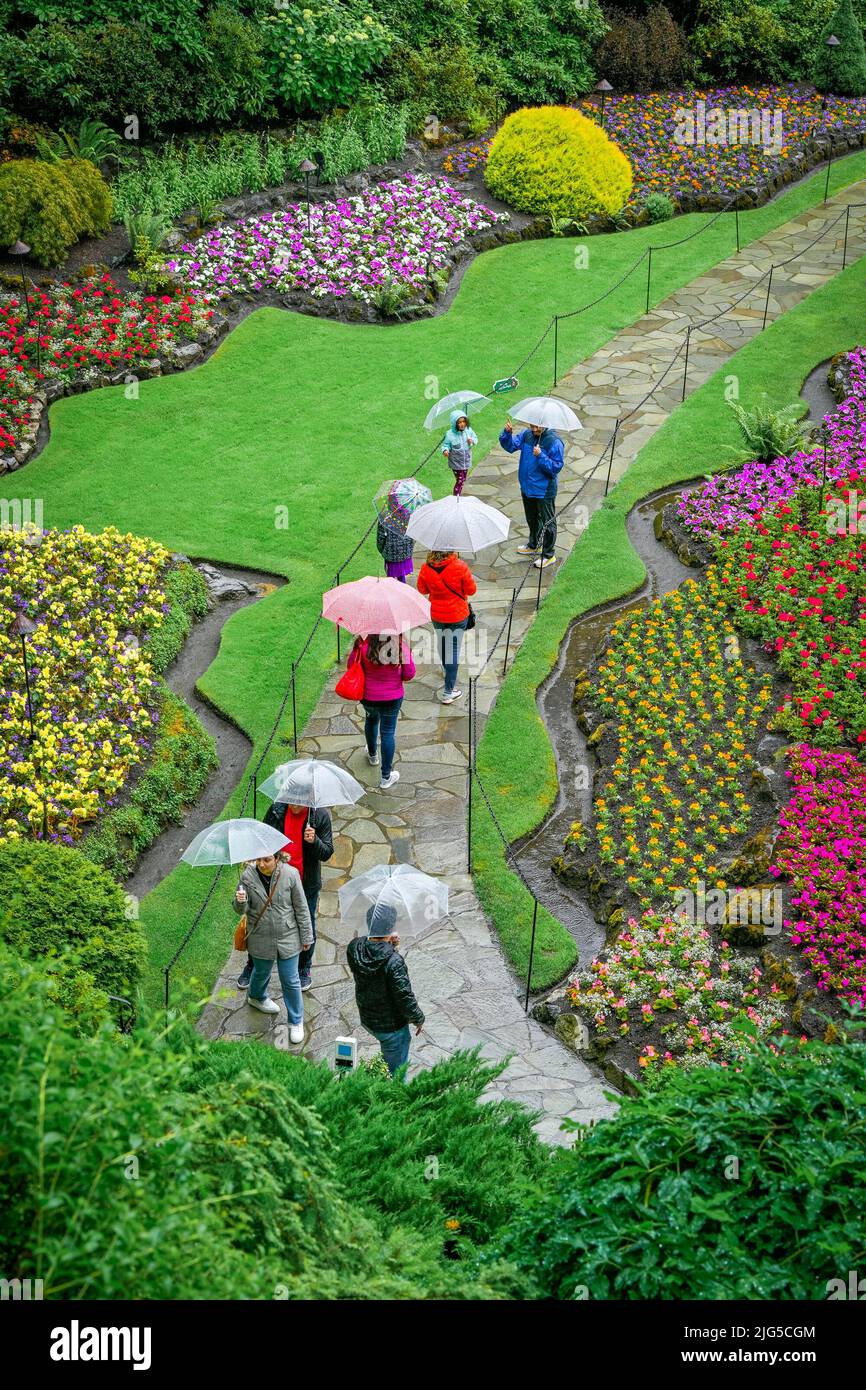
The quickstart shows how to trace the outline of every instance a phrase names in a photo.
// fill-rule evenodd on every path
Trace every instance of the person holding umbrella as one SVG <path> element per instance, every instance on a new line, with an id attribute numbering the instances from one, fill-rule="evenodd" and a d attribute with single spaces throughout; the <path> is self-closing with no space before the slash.
<path id="1" fill-rule="evenodd" d="M 413 570 L 414 540 L 406 534 L 411 516 L 418 507 L 433 500 L 430 490 L 412 478 L 387 482 L 376 496 L 375 503 L 378 517 L 376 538 L 377 548 L 384 561 L 386 576 L 404 583 Z"/>
<path id="2" fill-rule="evenodd" d="M 233 903 L 235 912 L 247 917 L 247 945 L 253 964 L 248 1000 L 252 1007 L 265 1014 L 279 1013 L 279 1007 L 266 993 L 274 964 L 277 964 L 289 1025 L 289 1040 L 293 1045 L 304 1042 L 303 1003 L 298 966 L 301 950 L 313 947 L 313 935 L 311 919 L 299 872 L 293 865 L 279 861 L 275 853 L 261 856 L 243 870 Z"/>
<path id="3" fill-rule="evenodd" d="M 441 703 L 450 704 L 462 696 L 462 689 L 457 687 L 457 675 L 463 636 L 470 623 L 472 611 L 468 598 L 476 593 L 477 586 L 469 568 L 453 551 L 433 551 L 428 552 L 427 558 L 419 573 L 417 583 L 418 592 L 430 598 L 432 623 L 438 639 L 440 660 L 443 672 L 444 686 L 439 698 Z"/>
<path id="4" fill-rule="evenodd" d="M 515 436 L 511 420 L 507 418 L 499 443 L 509 453 L 520 452 L 518 480 L 529 531 L 528 542 L 518 547 L 518 555 L 534 555 L 541 546 L 541 555 L 535 562 L 536 567 L 542 569 L 554 563 L 557 531 L 555 502 L 558 484 L 558 475 L 564 465 L 564 445 L 553 429 L 534 423 Z"/>
<path id="5" fill-rule="evenodd" d="M 347 671 L 360 662 L 364 679 L 364 692 L 361 702 L 365 711 L 365 738 L 368 762 L 376 767 L 380 760 L 379 748 L 381 744 L 381 765 L 380 790 L 390 789 L 399 780 L 400 772 L 392 768 L 396 750 L 396 729 L 405 692 L 404 684 L 415 678 L 416 670 L 410 649 L 400 636 L 373 634 L 367 637 L 357 637 L 348 658 Z"/>
<path id="6" fill-rule="evenodd" d="M 397 950 L 401 938 L 395 932 L 397 908 L 386 903 L 370 905 L 366 914 L 367 937 L 353 939 L 347 946 L 347 960 L 354 979 L 357 1005 L 361 1023 L 380 1043 L 382 1055 L 391 1076 L 408 1062 L 411 1039 L 409 1024 L 414 1024 L 417 1037 L 422 1031 L 425 1017 L 415 996 L 404 959 Z"/>
<path id="7" fill-rule="evenodd" d="M 467 414 L 458 408 L 450 413 L 450 427 L 443 439 L 441 448 L 455 477 L 453 495 L 460 496 L 472 464 L 472 449 L 478 442 L 477 436 L 470 426 Z"/>

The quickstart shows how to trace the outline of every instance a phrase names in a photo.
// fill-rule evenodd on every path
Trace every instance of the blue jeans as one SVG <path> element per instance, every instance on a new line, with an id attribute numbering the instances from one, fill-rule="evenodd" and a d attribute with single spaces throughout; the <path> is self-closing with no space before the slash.
<path id="1" fill-rule="evenodd" d="M 377 739 L 381 739 L 381 775 L 384 780 L 391 774 L 396 746 L 396 728 L 403 697 L 389 701 L 362 701 L 365 712 L 365 735 L 367 750 L 371 756 L 375 755 L 377 748 Z"/>
<path id="2" fill-rule="evenodd" d="M 311 917 L 313 933 L 313 942 L 311 946 L 302 950 L 298 958 L 299 975 L 302 980 L 310 974 L 317 936 L 316 925 L 316 913 L 320 889 L 310 890 L 304 889 L 306 899 Z"/>
<path id="3" fill-rule="evenodd" d="M 382 1056 L 388 1068 L 389 1074 L 393 1076 L 396 1070 L 408 1061 L 410 1046 L 410 1027 L 406 1025 L 401 1029 L 386 1033 L 374 1033 L 381 1046 Z"/>
<path id="4" fill-rule="evenodd" d="M 300 1024 L 303 1020 L 303 1000 L 300 985 L 298 967 L 299 955 L 283 959 L 281 958 L 276 961 L 288 1018 L 290 1024 Z M 253 958 L 253 969 L 249 987 L 250 997 L 260 1000 L 264 999 L 274 964 L 274 959 Z"/>
<path id="5" fill-rule="evenodd" d="M 443 670 L 445 685 L 444 694 L 450 694 L 456 686 L 458 667 L 464 633 L 468 621 L 468 617 L 458 622 L 433 624 L 438 638 L 440 659 Z"/>

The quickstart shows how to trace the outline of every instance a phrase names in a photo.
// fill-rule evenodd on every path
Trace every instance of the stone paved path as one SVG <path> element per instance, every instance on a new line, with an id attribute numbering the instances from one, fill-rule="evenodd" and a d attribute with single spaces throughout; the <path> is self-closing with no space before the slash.
<path id="1" fill-rule="evenodd" d="M 335 810 L 336 853 L 324 870 L 312 990 L 305 995 L 307 1033 L 302 1051 L 312 1059 L 331 1058 L 337 1034 L 357 1035 L 362 1055 L 372 1055 L 378 1046 L 360 1027 L 344 951 L 350 934 L 339 921 L 337 889 L 346 879 L 380 862 L 411 862 L 424 871 L 448 878 L 452 915 L 404 946 L 413 984 L 428 1018 L 423 1036 L 412 1044 L 412 1067 L 429 1066 L 459 1048 L 480 1044 L 485 1056 L 514 1056 L 490 1092 L 513 1097 L 543 1112 L 537 1132 L 557 1143 L 561 1116 L 594 1121 L 612 1112 L 600 1074 L 524 1013 L 520 989 L 483 914 L 466 871 L 465 825 L 468 724 L 465 700 L 444 708 L 434 698 L 442 678 L 423 663 L 405 698 L 398 734 L 399 783 L 387 793 L 377 791 L 378 775 L 367 765 L 358 713 L 334 695 L 332 677 L 304 731 L 299 751 L 341 760 L 370 791 L 358 806 Z M 584 426 L 568 453 L 559 496 L 566 499 L 605 451 L 615 419 L 635 406 L 674 355 L 687 325 L 710 316 L 734 300 L 769 268 L 807 246 L 847 202 L 866 201 L 866 184 L 862 182 L 798 218 L 699 277 L 621 333 L 560 381 L 555 394 L 576 404 Z M 478 628 L 468 636 L 467 657 L 494 640 L 524 568 L 513 552 L 526 533 L 517 483 L 517 459 L 496 448 L 475 467 L 470 490 L 505 511 L 514 521 L 514 541 L 476 562 Z M 199 1025 L 208 1036 L 228 1039 L 255 1036 L 286 1049 L 286 1016 L 264 1016 L 249 1008 L 235 983 L 243 958 L 232 952 Z M 761 328 L 767 282 L 731 313 L 691 343 L 688 383 L 691 392 Z M 774 275 L 769 318 L 776 318 L 834 275 L 841 265 L 842 224 L 802 257 Z M 678 364 L 659 393 L 622 427 L 611 479 L 620 478 L 641 447 L 680 402 L 683 374 Z M 501 650 L 478 681 L 478 738 L 503 678 Z M 534 615 L 536 583 L 528 582 L 521 595 L 512 630 L 512 656 Z M 557 555 L 564 559 L 585 521 L 572 507 L 561 513 Z M 850 216 L 849 261 L 863 251 L 866 209 Z M 580 498 L 591 512 L 603 497 L 605 467 Z M 553 566 L 541 576 L 545 590 L 557 574 Z M 275 971 L 270 993 L 281 1005 Z M 428 464 L 428 482 L 438 464 Z"/>

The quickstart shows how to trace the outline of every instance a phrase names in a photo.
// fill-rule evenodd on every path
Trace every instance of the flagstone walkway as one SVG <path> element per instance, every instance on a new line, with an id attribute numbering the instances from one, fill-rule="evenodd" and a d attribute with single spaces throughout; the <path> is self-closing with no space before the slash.
<path id="1" fill-rule="evenodd" d="M 359 712 L 334 695 L 330 679 L 299 742 L 300 753 L 341 760 L 370 791 L 358 805 L 334 811 L 335 855 L 324 867 L 312 990 L 305 995 L 306 1036 L 302 1051 L 311 1059 L 331 1059 L 337 1034 L 358 1036 L 361 1055 L 373 1055 L 378 1046 L 360 1026 L 345 956 L 348 933 L 339 920 L 337 889 L 350 877 L 378 863 L 409 863 L 448 880 L 451 915 L 403 945 L 413 985 L 428 1020 L 421 1038 L 413 1039 L 411 1067 L 429 1066 L 458 1049 L 480 1045 L 485 1057 L 511 1057 L 507 1070 L 489 1089 L 544 1112 L 536 1130 L 549 1142 L 558 1142 L 561 1117 L 593 1122 L 613 1112 L 601 1074 L 523 1013 L 521 986 L 512 975 L 476 897 L 466 864 L 468 718 L 465 699 L 447 708 L 435 701 L 442 677 L 428 664 L 420 664 L 418 678 L 408 687 L 398 730 L 398 784 L 388 792 L 378 792 L 378 772 L 366 763 Z M 702 275 L 622 332 L 557 383 L 556 395 L 577 405 L 584 428 L 568 451 L 559 496 L 567 499 L 606 450 L 615 419 L 633 408 L 672 359 L 689 324 L 711 316 L 743 294 L 775 262 L 784 261 L 809 245 L 847 203 L 866 202 L 866 183 L 860 183 L 801 216 Z M 468 639 L 461 670 L 465 691 L 496 637 L 525 568 L 513 551 L 526 532 L 517 482 L 517 459 L 496 448 L 474 468 L 470 490 L 507 513 L 514 523 L 514 541 L 476 563 L 478 626 Z M 281 1005 L 280 1017 L 257 1014 L 235 986 L 244 958 L 232 952 L 199 1023 L 207 1037 L 230 1039 L 256 1037 L 287 1049 L 287 1025 L 275 973 L 270 993 Z M 729 314 L 691 341 L 687 390 L 693 391 L 762 328 L 766 281 Z M 841 266 L 843 222 L 800 259 L 774 273 L 768 319 L 775 319 L 831 278 Z M 681 400 L 682 370 L 678 363 L 659 392 L 621 427 L 610 480 L 613 484 Z M 503 654 L 500 649 L 478 680 L 477 738 L 501 684 Z M 511 633 L 512 658 L 535 613 L 535 570 L 518 602 Z M 559 515 L 558 557 L 565 558 L 587 518 L 571 506 Z M 848 263 L 863 251 L 866 208 L 851 214 Z M 580 495 L 589 513 L 603 498 L 607 463 Z M 546 591 L 558 572 L 553 566 L 541 576 Z M 587 300 L 600 291 L 587 281 Z M 437 465 L 433 459 L 424 475 L 429 481 Z"/>

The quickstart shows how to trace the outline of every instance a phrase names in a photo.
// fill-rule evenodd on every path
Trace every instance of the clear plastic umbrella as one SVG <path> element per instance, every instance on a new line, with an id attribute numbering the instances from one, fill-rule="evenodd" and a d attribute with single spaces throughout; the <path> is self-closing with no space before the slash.
<path id="1" fill-rule="evenodd" d="M 509 534 L 510 520 L 506 515 L 473 496 L 465 494 L 461 496 L 448 496 L 418 509 L 413 515 L 407 529 L 407 535 L 433 550 L 476 552 L 504 541 Z"/>
<path id="2" fill-rule="evenodd" d="M 574 411 L 565 402 L 553 397 L 534 397 L 525 399 L 518 403 L 510 413 L 515 419 L 527 424 L 567 432 L 583 428 Z"/>
<path id="3" fill-rule="evenodd" d="M 413 478 L 388 481 L 377 492 L 374 502 L 380 521 L 390 530 L 404 536 L 411 516 L 419 507 L 432 501 L 432 494 L 431 490 Z"/>
<path id="4" fill-rule="evenodd" d="M 280 766 L 257 789 L 275 803 L 314 808 L 353 804 L 364 795 L 365 789 L 346 769 L 330 761 L 308 758 L 293 760 Z"/>
<path id="5" fill-rule="evenodd" d="M 379 864 L 352 879 L 338 890 L 341 920 L 361 932 L 367 932 L 369 912 L 374 933 L 384 935 L 414 933 L 448 914 L 448 890 L 446 882 L 425 874 L 410 864 L 386 865 Z"/>
<path id="6" fill-rule="evenodd" d="M 272 827 L 252 818 L 235 818 L 218 822 L 207 827 L 196 836 L 181 856 L 181 861 L 196 867 L 237 864 L 279 853 L 285 843 L 285 835 Z"/>
<path id="7" fill-rule="evenodd" d="M 470 390 L 462 390 L 447 394 L 432 407 L 424 421 L 424 427 L 429 430 L 441 425 L 453 409 L 462 408 L 467 417 L 477 412 L 490 403 L 490 398 L 478 392 Z"/>

